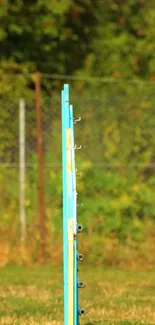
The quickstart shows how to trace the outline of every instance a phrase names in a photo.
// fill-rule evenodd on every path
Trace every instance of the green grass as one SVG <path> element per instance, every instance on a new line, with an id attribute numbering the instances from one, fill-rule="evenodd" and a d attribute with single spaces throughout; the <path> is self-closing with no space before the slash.
<path id="1" fill-rule="evenodd" d="M 108 270 L 101 267 L 94 267 L 84 268 L 80 267 L 79 278 L 85 281 L 86 288 L 80 290 L 80 307 L 87 309 L 88 314 L 80 319 L 80 324 L 87 325 L 128 325 L 155 324 L 155 272 L 112 270 Z M 36 267 L 31 268 L 17 267 L 7 267 L 0 270 L 0 325 L 63 325 L 63 296 L 62 273 L 61 269 L 46 267 L 42 268 Z"/>

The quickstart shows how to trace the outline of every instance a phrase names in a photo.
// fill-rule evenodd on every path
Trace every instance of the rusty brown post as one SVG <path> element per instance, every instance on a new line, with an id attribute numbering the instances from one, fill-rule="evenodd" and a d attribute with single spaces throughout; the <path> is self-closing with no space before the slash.
<path id="1" fill-rule="evenodd" d="M 38 188 L 39 192 L 39 204 L 40 224 L 40 263 L 44 265 L 46 258 L 45 245 L 46 247 L 45 238 L 45 214 L 44 193 L 44 187 L 43 166 L 43 142 L 42 125 L 41 104 L 41 92 L 40 73 L 36 71 L 35 76 L 35 95 L 36 113 L 37 133 L 37 142 L 38 162 L 38 168 L 39 184 Z"/>

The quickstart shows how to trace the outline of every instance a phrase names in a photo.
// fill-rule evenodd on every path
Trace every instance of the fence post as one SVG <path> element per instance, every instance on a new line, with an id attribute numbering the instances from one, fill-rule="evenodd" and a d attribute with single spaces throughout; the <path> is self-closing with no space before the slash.
<path id="1" fill-rule="evenodd" d="M 24 99 L 20 99 L 19 104 L 19 210 L 20 216 L 21 236 L 21 241 L 24 242 L 26 237 L 26 222 L 25 203 L 25 103 Z"/>
<path id="2" fill-rule="evenodd" d="M 64 325 L 79 325 L 79 315 L 83 315 L 86 313 L 84 309 L 79 309 L 78 298 L 78 288 L 82 288 L 85 286 L 83 282 L 78 280 L 78 260 L 83 260 L 83 255 L 78 252 L 78 233 L 82 232 L 82 226 L 77 224 L 77 203 L 76 180 L 75 155 L 75 149 L 81 148 L 74 144 L 74 123 L 80 121 L 80 119 L 74 119 L 73 114 L 73 107 L 69 103 L 69 85 L 65 84 L 62 93 L 62 149 L 63 193 L 63 250 L 64 272 Z"/>
<path id="3" fill-rule="evenodd" d="M 39 186 L 39 203 L 40 223 L 40 242 L 41 252 L 40 260 L 41 264 L 44 264 L 46 259 L 45 246 L 46 246 L 45 239 L 45 215 L 44 194 L 44 187 L 43 166 L 43 144 L 42 125 L 41 104 L 41 90 L 40 77 L 40 73 L 36 71 L 35 78 L 35 91 L 36 111 L 37 132 L 37 142 L 38 162 L 38 166 Z"/>

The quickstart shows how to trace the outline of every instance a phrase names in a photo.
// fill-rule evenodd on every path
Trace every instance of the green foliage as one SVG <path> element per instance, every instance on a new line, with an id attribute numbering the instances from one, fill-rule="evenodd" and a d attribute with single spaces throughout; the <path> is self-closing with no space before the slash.
<path id="1" fill-rule="evenodd" d="M 39 70 L 45 73 L 50 73 L 71 74 L 75 73 L 86 74 L 94 74 L 98 76 L 103 76 L 124 77 L 131 78 L 136 76 L 142 78 L 154 80 L 155 71 L 154 46 L 154 31 L 155 25 L 154 18 L 155 8 L 153 0 L 148 2 L 144 1 L 118 1 L 116 0 L 95 2 L 91 0 L 83 1 L 76 0 L 58 1 L 44 1 L 40 0 L 32 1 L 19 1 L 3 1 L 0 8 L 1 25 L 0 28 L 1 52 L 1 62 L 0 66 L 13 62 L 17 65 L 16 72 L 20 70 L 24 72 L 26 66 L 29 73 Z"/>
<path id="2" fill-rule="evenodd" d="M 153 224 L 155 216 L 155 204 L 154 200 L 155 184 L 155 157 L 154 153 L 155 143 L 155 122 L 154 113 L 155 97 L 154 93 L 155 67 L 155 45 L 154 41 L 155 19 L 155 6 L 153 1 L 130 1 L 104 0 L 100 1 L 86 0 L 65 1 L 23 0 L 7 1 L 3 0 L 0 7 L 0 39 L 1 43 L 0 62 L 0 106 L 1 110 L 0 127 L 0 173 L 1 187 L 0 212 L 1 216 L 0 227 L 4 235 L 10 232 L 10 240 L 15 237 L 19 229 L 18 190 L 18 104 L 21 97 L 25 97 L 26 103 L 27 170 L 26 183 L 26 199 L 27 223 L 31 234 L 37 228 L 36 235 L 38 239 L 38 179 L 36 147 L 36 119 L 34 107 L 34 77 L 33 73 L 37 70 L 41 71 L 44 144 L 44 161 L 45 195 L 47 226 L 49 234 L 48 241 L 52 233 L 59 234 L 62 224 L 61 161 L 61 134 L 60 95 L 61 81 L 48 79 L 46 74 L 69 74 L 79 76 L 85 76 L 110 77 L 114 78 L 111 84 L 94 82 L 85 84 L 84 82 L 72 82 L 71 100 L 75 107 L 75 116 L 82 115 L 82 121 L 76 132 L 76 143 L 81 143 L 83 149 L 77 159 L 77 167 L 82 170 L 83 176 L 78 182 L 79 193 L 84 204 L 79 211 L 79 219 L 87 229 L 88 236 L 94 232 L 94 241 L 98 240 L 99 236 L 117 239 L 124 243 L 132 241 L 137 245 L 143 242 L 146 238 L 154 238 L 154 228 L 147 228 L 148 221 Z M 149 80 L 151 83 L 121 83 L 117 82 L 118 78 L 131 79 L 136 78 Z M 9 166 L 15 166 L 11 170 Z"/>
<path id="3" fill-rule="evenodd" d="M 82 150 L 76 156 L 76 163 L 78 170 L 82 171 L 82 178 L 77 178 L 78 204 L 84 203 L 78 209 L 78 219 L 86 229 L 86 254 L 90 250 L 90 233 L 93 242 L 97 245 L 96 252 L 93 256 L 94 260 L 102 262 L 107 259 L 102 251 L 102 245 L 107 246 L 105 253 L 108 249 L 107 238 L 111 239 L 111 243 L 116 240 L 117 244 L 131 247 L 144 253 L 147 245 L 143 248 L 143 243 L 154 242 L 154 237 L 155 203 L 154 199 L 155 183 L 154 171 L 155 173 L 154 158 L 155 139 L 154 132 L 155 127 L 154 110 L 154 86 L 128 85 L 105 85 L 103 89 L 96 86 L 79 88 L 75 83 L 72 88 L 72 101 L 75 105 L 75 116 L 83 116 L 82 120 L 75 129 L 75 142 L 82 145 Z M 44 171 L 45 207 L 48 251 L 55 237 L 60 239 L 62 232 L 62 200 L 61 145 L 60 95 L 55 92 L 51 98 L 46 96 L 43 91 L 43 109 Z M 16 107 L 12 105 L 10 112 L 6 112 L 10 118 L 9 126 L 13 128 L 8 130 L 11 135 L 8 142 L 4 142 L 4 136 L 7 132 L 7 119 L 3 118 L 3 131 L 0 135 L 1 139 L 0 155 L 3 162 L 9 162 L 11 167 L 2 165 L 1 174 L 1 212 L 1 230 L 6 234 L 10 232 L 13 225 L 19 232 L 18 189 L 18 162 L 17 147 L 15 151 L 16 155 L 12 155 L 13 142 L 17 140 L 18 115 L 15 123 L 11 118 L 12 110 Z M 36 131 L 35 112 L 30 105 L 27 111 L 27 153 L 26 160 L 27 164 L 26 177 L 26 213 L 28 232 L 28 237 L 33 233 L 34 241 L 38 242 L 39 234 L 39 228 L 38 179 L 38 174 L 36 144 L 32 144 L 32 139 L 36 141 Z M 11 168 L 12 162 L 16 162 L 16 168 Z M 14 238 L 15 230 L 9 239 Z M 113 260 L 117 261 L 117 256 L 113 256 Z"/>
<path id="4" fill-rule="evenodd" d="M 21 69 L 24 71 L 27 65 L 29 72 L 33 72 L 37 70 L 47 73 L 72 73 L 81 66 L 88 50 L 96 19 L 93 10 L 96 7 L 92 0 L 85 2 L 74 1 L 74 4 L 71 0 L 63 1 L 44 1 L 40 0 L 33 2 L 27 2 L 20 0 L 1 4 L 0 10 L 1 22 L 0 36 L 2 49 L 1 54 L 2 63 L 11 61 L 15 62 L 19 66 L 18 70 Z"/>
<path id="5" fill-rule="evenodd" d="M 98 76 L 112 76 L 115 78 L 132 78 L 136 77 L 150 79 L 150 80 L 154 79 L 155 72 L 154 43 L 154 33 L 155 23 L 154 19 L 155 7 L 154 1 L 146 2 L 148 1 L 133 1 L 135 0 L 123 1 L 112 0 L 110 1 L 99 1 L 98 24 L 96 28 L 96 34 L 92 41 L 92 49 L 85 62 L 85 68 L 88 74 L 93 72 Z"/>

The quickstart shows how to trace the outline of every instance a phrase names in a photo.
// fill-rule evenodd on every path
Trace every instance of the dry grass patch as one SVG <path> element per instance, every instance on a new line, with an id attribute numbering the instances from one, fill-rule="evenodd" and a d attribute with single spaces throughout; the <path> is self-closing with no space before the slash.
<path id="1" fill-rule="evenodd" d="M 86 316 L 80 319 L 80 325 L 150 325 L 155 324 L 155 272 L 126 271 L 118 270 L 105 270 L 101 267 L 83 268 L 81 267 L 79 273 L 79 279 L 83 279 L 86 284 L 86 288 L 80 290 L 80 299 L 79 303 L 80 307 L 85 308 L 88 312 Z M 62 269 L 52 269 L 48 267 L 40 268 L 7 267 L 0 270 L 0 325 L 63 325 L 63 284 Z"/>

